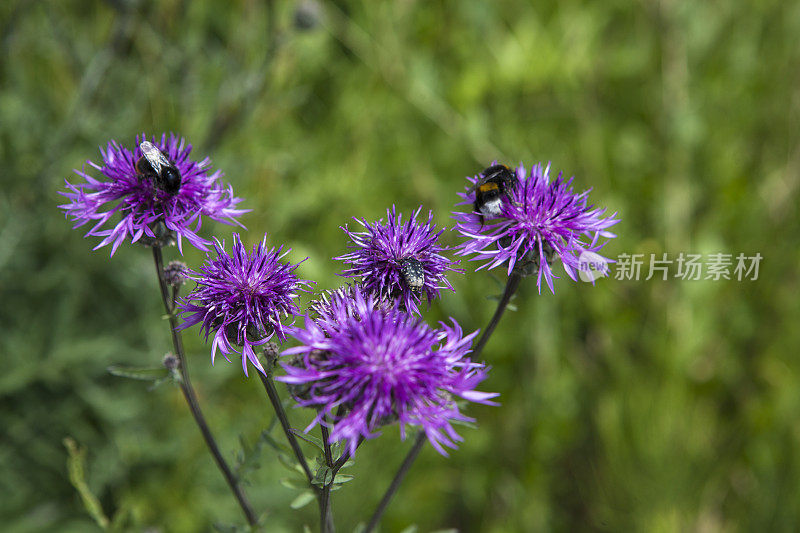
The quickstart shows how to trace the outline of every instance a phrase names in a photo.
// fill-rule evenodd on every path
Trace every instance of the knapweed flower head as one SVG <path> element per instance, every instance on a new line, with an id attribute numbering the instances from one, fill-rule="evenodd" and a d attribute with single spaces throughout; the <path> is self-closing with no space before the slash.
<path id="1" fill-rule="evenodd" d="M 427 222 L 418 222 L 417 217 L 421 211 L 421 205 L 404 224 L 394 205 L 387 213 L 387 221 L 380 220 L 372 225 L 362 219 L 353 218 L 366 229 L 361 232 L 350 231 L 346 224 L 342 229 L 352 241 L 348 245 L 350 252 L 334 258 L 351 265 L 342 272 L 343 276 L 359 279 L 363 290 L 381 299 L 398 300 L 407 312 L 419 314 L 417 305 L 423 294 L 429 303 L 439 295 L 440 289 L 454 289 L 446 277 L 447 271 L 464 272 L 454 266 L 459 264 L 441 254 L 449 248 L 439 245 L 438 240 L 444 229 L 438 230 L 432 222 L 434 216 L 430 211 Z"/>
<path id="2" fill-rule="evenodd" d="M 292 327 L 289 333 L 302 344 L 283 352 L 283 356 L 292 356 L 290 363 L 281 363 L 288 375 L 275 378 L 287 383 L 299 405 L 318 409 L 318 415 L 307 430 L 317 423 L 330 425 L 332 441 L 345 440 L 351 455 L 362 439 L 376 438 L 379 427 L 396 421 L 400 424 L 401 436 L 405 438 L 407 425 L 422 428 L 431 443 L 440 453 L 447 455 L 444 447 L 456 448 L 455 442 L 463 440 L 452 427 L 452 422 L 473 420 L 460 412 L 455 397 L 487 404 L 498 394 L 475 391 L 476 386 L 486 378 L 488 369 L 482 364 L 472 362 L 468 356 L 475 333 L 464 336 L 457 322 L 443 323 L 435 330 L 419 318 L 400 310 L 398 302 L 388 308 L 377 305 L 373 295 L 365 295 L 355 285 L 352 295 L 333 294 L 330 299 L 330 306 L 316 318 L 306 317 L 304 328 Z"/>
<path id="3" fill-rule="evenodd" d="M 334 289 L 322 290 L 308 305 L 307 312 L 313 318 L 335 321 L 344 316 L 359 316 L 353 304 L 359 294 L 362 299 L 364 292 L 360 283 L 356 282 L 351 282 Z M 395 306 L 396 302 L 386 299 L 382 299 L 378 296 L 372 295 L 371 305 L 376 308 L 388 310 Z"/>
<path id="4" fill-rule="evenodd" d="M 358 291 L 357 283 L 347 283 L 337 288 L 323 290 L 316 295 L 308 304 L 308 312 L 314 318 L 330 315 L 334 310 L 334 302 L 352 300 L 355 296 L 356 291 Z"/>
<path id="5" fill-rule="evenodd" d="M 579 194 L 573 191 L 573 178 L 564 180 L 561 173 L 551 182 L 550 167 L 537 164 L 527 174 L 522 164 L 515 170 L 515 181 L 508 186 L 501 203 L 501 214 L 497 219 L 485 220 L 475 211 L 453 213 L 458 231 L 469 239 L 457 247 L 457 255 L 474 255 L 473 260 L 486 260 L 478 269 L 486 268 L 491 269 L 506 263 L 509 276 L 517 267 L 517 272 L 524 275 L 537 273 L 537 285 L 540 291 L 543 277 L 552 293 L 554 275 L 551 266 L 554 257 L 558 257 L 568 275 L 575 281 L 578 270 L 587 268 L 580 258 L 591 257 L 595 268 L 598 262 L 606 265 L 612 261 L 597 254 L 604 244 L 599 242 L 600 238 L 614 238 L 614 234 L 606 230 L 619 222 L 616 212 L 605 217 L 606 210 L 588 204 L 589 189 Z M 474 188 L 482 176 L 468 178 L 467 192 L 457 193 L 464 201 L 456 205 L 475 204 Z"/>
<path id="6" fill-rule="evenodd" d="M 213 336 L 212 351 L 212 365 L 218 349 L 227 360 L 230 353 L 241 354 L 244 373 L 248 373 L 247 364 L 249 360 L 261 373 L 265 372 L 252 347 L 267 343 L 275 334 L 280 341 L 286 340 L 286 327 L 281 321 L 300 314 L 295 302 L 299 291 L 307 291 L 307 287 L 311 282 L 298 279 L 294 272 L 298 265 L 282 261 L 291 249 L 267 248 L 266 237 L 248 253 L 238 234 L 234 233 L 232 250 L 230 254 L 226 251 L 224 242 L 215 239 L 213 244 L 216 257 L 208 254 L 205 262 L 199 271 L 189 271 L 187 278 L 197 283 L 195 289 L 180 302 L 180 310 L 185 322 L 178 327 L 184 329 L 199 323 L 206 339 Z"/>
<path id="7" fill-rule="evenodd" d="M 66 180 L 67 192 L 59 192 L 70 201 L 60 206 L 75 223 L 76 228 L 88 223 L 93 225 L 85 235 L 103 237 L 95 249 L 111 244 L 111 256 L 126 239 L 162 245 L 174 235 L 181 250 L 183 237 L 199 249 L 206 250 L 210 242 L 197 235 L 204 217 L 231 224 L 238 224 L 236 217 L 248 211 L 234 207 L 242 200 L 233 195 L 232 187 L 220 184 L 222 173 L 218 170 L 209 174 L 210 159 L 206 158 L 198 162 L 189 158 L 192 147 L 176 135 L 162 135 L 160 139 L 153 137 L 152 142 L 180 174 L 179 189 L 171 193 L 158 186 L 155 180 L 137 171 L 137 163 L 143 155 L 139 144 L 147 139 L 143 134 L 137 137 L 132 151 L 112 140 L 105 149 L 101 148 L 102 163 L 87 161 L 88 165 L 101 173 L 104 179 L 96 179 L 84 170 L 75 170 L 76 174 L 87 181 L 83 183 L 73 184 Z"/>

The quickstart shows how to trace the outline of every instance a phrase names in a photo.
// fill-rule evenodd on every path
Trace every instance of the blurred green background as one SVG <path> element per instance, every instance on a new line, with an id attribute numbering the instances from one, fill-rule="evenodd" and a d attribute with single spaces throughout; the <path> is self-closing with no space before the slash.
<path id="1" fill-rule="evenodd" d="M 176 131 L 194 144 L 197 158 L 208 155 L 253 212 L 243 217 L 249 243 L 268 231 L 270 243 L 292 246 L 291 260 L 310 257 L 299 272 L 323 289 L 335 286 L 345 239 L 338 227 L 354 216 L 376 219 L 393 203 L 405 212 L 423 203 L 445 226 L 465 177 L 497 158 L 511 163 L 549 161 L 592 191 L 591 200 L 623 217 L 606 253 L 760 253 L 764 256 L 758 281 L 601 281 L 595 286 L 558 279 L 555 294 L 538 293 L 529 279 L 484 353 L 494 369 L 482 389 L 501 392 L 502 407 L 469 407 L 479 428 L 462 428 L 465 443 L 445 459 L 426 446 L 386 516 L 382 530 L 458 528 L 463 531 L 790 531 L 800 524 L 800 344 L 798 282 L 798 185 L 800 181 L 800 3 L 775 0 L 716 2 L 611 0 L 326 2 L 270 1 L 8 1 L 0 4 L 0 300 L 0 523 L 4 532 L 97 530 L 66 475 L 66 435 L 87 448 L 87 481 L 108 515 L 122 513 L 130 530 L 196 531 L 243 520 L 204 446 L 177 389 L 109 376 L 110 364 L 157 365 L 170 346 L 149 250 L 125 246 L 112 258 L 64 220 L 57 191 L 111 137 L 131 146 L 137 132 Z M 241 436 L 252 444 L 271 416 L 259 381 L 243 377 L 239 363 L 210 365 L 208 348 L 192 329 L 185 334 L 195 385 L 224 453 L 233 462 Z M 355 480 L 334 496 L 339 530 L 350 531 L 371 512 L 409 445 L 393 427 L 358 451 Z M 318 522 L 314 504 L 295 512 L 287 507 L 297 493 L 277 483 L 286 470 L 266 451 L 248 480 L 250 500 L 267 516 L 268 531 L 295 531 Z M 504 281 L 467 265 L 467 275 L 451 276 L 457 292 L 443 295 L 424 316 L 431 322 L 452 315 L 470 330 L 485 326 Z M 203 235 L 231 236 L 230 226 L 208 224 Z M 188 249 L 184 260 L 196 267 L 203 255 Z M 305 425 L 308 413 L 292 410 L 295 425 Z"/>

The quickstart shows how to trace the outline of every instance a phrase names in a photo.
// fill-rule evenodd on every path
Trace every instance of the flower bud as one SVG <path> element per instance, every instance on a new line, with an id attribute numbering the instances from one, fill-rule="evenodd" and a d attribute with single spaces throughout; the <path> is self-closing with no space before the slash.
<path id="1" fill-rule="evenodd" d="M 186 280 L 187 265 L 180 261 L 172 261 L 164 268 L 164 279 L 167 284 L 173 287 L 178 287 L 184 284 Z"/>

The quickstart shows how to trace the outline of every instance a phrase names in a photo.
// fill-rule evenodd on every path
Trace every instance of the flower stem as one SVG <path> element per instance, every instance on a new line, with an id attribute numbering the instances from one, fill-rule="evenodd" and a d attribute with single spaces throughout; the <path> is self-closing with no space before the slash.
<path id="1" fill-rule="evenodd" d="M 210 451 L 217 465 L 222 472 L 228 484 L 243 512 L 249 525 L 254 529 L 258 528 L 258 519 L 233 473 L 222 455 L 201 411 L 197 397 L 191 383 L 180 333 L 176 329 L 178 325 L 174 310 L 174 303 L 170 297 L 168 287 L 164 277 L 163 258 L 161 248 L 153 245 L 153 254 L 163 302 L 169 320 L 174 350 L 179 361 L 178 369 L 181 379 L 179 384 L 184 397 Z"/>
<path id="2" fill-rule="evenodd" d="M 313 480 L 313 476 L 298 442 L 290 427 L 288 419 L 282 403 L 271 377 L 265 375 L 259 371 L 257 371 L 282 427 L 286 437 L 299 463 L 305 472 L 308 482 L 311 484 Z"/>
<path id="3" fill-rule="evenodd" d="M 351 457 L 349 449 L 344 451 L 340 457 L 334 462 L 329 463 L 330 471 L 330 481 L 326 478 L 321 495 L 320 509 L 321 515 L 322 525 L 321 529 L 322 533 L 334 533 L 335 529 L 330 497 L 332 487 L 338 472 Z M 324 430 L 323 437 L 325 438 L 328 430 Z M 357 445 L 357 447 L 363 442 L 363 438 Z"/>
<path id="4" fill-rule="evenodd" d="M 364 532 L 369 533 L 374 530 L 388 506 L 394 494 L 403 480 L 423 446 L 426 438 L 425 433 L 421 431 L 418 435 L 411 449 L 402 463 L 390 485 L 372 516 Z"/>
<path id="5" fill-rule="evenodd" d="M 320 425 L 324 450 L 325 458 L 327 466 L 332 467 L 333 463 L 332 453 L 330 444 L 328 427 L 324 423 Z M 327 416 L 326 419 L 322 421 L 327 422 Z"/>
<path id="6" fill-rule="evenodd" d="M 335 533 L 335 528 L 330 497 L 331 485 L 326 482 L 323 487 L 319 503 L 320 511 L 320 528 L 322 533 Z M 332 469 L 334 465 L 330 443 L 328 427 L 325 424 L 328 419 L 324 419 L 320 425 L 321 432 L 324 449 L 325 460 L 328 467 Z M 335 477 L 334 473 L 331 482 Z M 327 482 L 327 478 L 324 480 Z"/>
<path id="7" fill-rule="evenodd" d="M 364 532 L 369 533 L 374 530 L 404 478 L 425 443 L 425 432 L 420 432 L 400 467 L 378 506 L 372 516 Z M 512 271 L 508 278 L 504 292 L 493 316 L 472 352 L 471 356 L 475 359 L 479 356 L 498 324 L 507 306 L 519 287 L 522 277 L 516 271 Z"/>
<path id="8" fill-rule="evenodd" d="M 494 315 L 484 331 L 481 337 L 473 349 L 471 357 L 476 359 L 482 351 L 499 322 L 508 304 L 520 285 L 522 278 L 516 271 L 512 271 L 508 278 L 505 289 Z"/>
<path id="9" fill-rule="evenodd" d="M 320 529 L 321 533 L 335 533 L 335 528 L 332 510 L 330 503 L 330 486 L 326 486 L 321 493 L 320 506 Z"/>

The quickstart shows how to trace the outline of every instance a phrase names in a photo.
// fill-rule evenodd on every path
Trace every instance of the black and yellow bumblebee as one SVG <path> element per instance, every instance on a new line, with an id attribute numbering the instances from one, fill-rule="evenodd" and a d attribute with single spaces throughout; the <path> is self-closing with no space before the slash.
<path id="1" fill-rule="evenodd" d="M 496 164 L 487 168 L 481 173 L 477 182 L 473 189 L 475 193 L 474 209 L 479 215 L 483 224 L 484 217 L 491 218 L 500 216 L 502 213 L 502 198 L 510 193 L 516 187 L 517 181 L 515 173 L 508 166 L 501 164 Z"/>
<path id="2" fill-rule="evenodd" d="M 170 195 L 174 195 L 179 191 L 181 184 L 181 175 L 178 169 L 166 156 L 158 147 L 147 141 L 142 141 L 139 146 L 143 156 L 136 163 L 136 169 L 140 178 L 150 178 L 155 186 Z"/>

